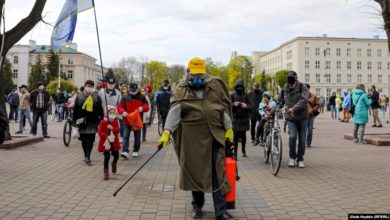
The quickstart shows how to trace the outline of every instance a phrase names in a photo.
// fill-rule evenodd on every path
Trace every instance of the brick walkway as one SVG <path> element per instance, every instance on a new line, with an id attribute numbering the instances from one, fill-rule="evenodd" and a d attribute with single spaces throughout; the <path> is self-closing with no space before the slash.
<path id="1" fill-rule="evenodd" d="M 53 138 L 39 144 L 8 150 L 0 150 L 0 218 L 5 219 L 184 219 L 191 219 L 190 193 L 180 191 L 176 186 L 176 182 L 178 167 L 176 157 L 171 147 L 159 153 L 116 197 L 111 197 L 116 188 L 155 151 L 154 145 L 157 139 L 155 128 L 150 129 L 149 141 L 142 145 L 141 157 L 119 162 L 118 174 L 112 175 L 109 181 L 102 181 L 103 157 L 94 149 L 92 166 L 84 165 L 82 161 L 82 150 L 79 142 L 73 141 L 68 149 L 62 145 L 62 125 L 54 122 L 49 122 L 49 133 Z M 357 145 L 343 138 L 343 134 L 352 132 L 352 124 L 345 124 L 327 119 L 323 116 L 315 122 L 314 146 L 306 151 L 305 169 L 287 168 L 288 152 L 287 134 L 283 134 L 284 142 L 284 160 L 278 178 L 270 173 L 269 166 L 264 163 L 262 148 L 248 144 L 247 151 L 249 158 L 239 157 L 239 175 L 237 209 L 230 212 L 238 219 L 346 219 L 347 213 L 366 212 L 390 213 L 390 147 L 379 147 L 367 145 Z M 211 196 L 207 195 L 205 209 L 206 214 L 204 219 L 213 219 L 213 212 Z M 389 131 L 389 124 L 380 130 L 369 127 L 367 132 L 374 131 Z M 17 125 L 13 123 L 11 126 L 14 132 Z"/>

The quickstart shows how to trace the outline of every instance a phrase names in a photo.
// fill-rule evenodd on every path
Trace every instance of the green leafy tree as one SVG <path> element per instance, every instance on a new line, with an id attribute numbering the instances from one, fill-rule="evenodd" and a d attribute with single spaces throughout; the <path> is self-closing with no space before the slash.
<path id="1" fill-rule="evenodd" d="M 251 76 L 253 69 L 253 67 L 248 57 L 246 56 L 234 56 L 234 57 L 230 62 L 227 67 L 228 81 L 228 88 L 231 89 L 233 88 L 235 84 L 238 79 L 242 79 L 245 83 L 246 89 L 248 89 L 250 85 Z"/>
<path id="2" fill-rule="evenodd" d="M 275 75 L 274 80 L 279 87 L 282 88 L 287 82 L 287 80 L 288 70 L 280 70 L 282 71 L 278 71 Z"/>
<path id="3" fill-rule="evenodd" d="M 110 79 L 114 79 L 115 82 L 118 82 L 118 78 L 115 74 L 113 69 L 111 68 L 109 68 L 105 74 L 104 77 L 103 81 L 106 82 L 110 81 L 108 80 Z"/>
<path id="4" fill-rule="evenodd" d="M 58 79 L 59 65 L 59 57 L 51 48 L 47 56 L 46 71 L 47 69 L 46 75 L 46 79 L 45 83 L 47 84 L 49 82 L 53 80 Z"/>
<path id="5" fill-rule="evenodd" d="M 60 83 L 62 92 L 63 91 L 66 91 L 70 93 L 70 92 L 79 90 L 78 89 L 78 88 L 69 81 L 64 79 L 61 79 Z M 58 84 L 58 80 L 51 80 L 46 87 L 46 91 L 50 92 L 48 93 L 51 94 L 56 94 L 57 92 Z"/>
<path id="6" fill-rule="evenodd" d="M 168 68 L 168 76 L 169 80 L 173 83 L 173 82 L 177 82 L 183 78 L 185 76 L 186 70 L 185 66 L 181 65 L 173 65 Z"/>
<path id="7" fill-rule="evenodd" d="M 44 82 L 45 80 L 45 69 L 43 64 L 42 63 L 40 56 L 38 56 L 38 57 L 35 64 L 32 67 L 31 73 L 29 77 L 28 84 L 29 84 L 28 87 L 30 91 L 31 91 L 37 88 L 38 86 L 38 82 Z"/>
<path id="8" fill-rule="evenodd" d="M 206 58 L 205 60 L 206 68 L 206 72 L 211 75 L 214 76 L 221 78 L 225 83 L 226 84 L 230 83 L 228 81 L 229 78 L 226 66 L 224 66 L 219 63 L 214 62 L 212 59 L 213 58 Z"/>
<path id="9" fill-rule="evenodd" d="M 4 86 L 4 90 L 5 94 L 6 94 L 10 93 L 15 86 L 12 80 L 12 65 L 9 61 L 8 59 L 5 59 L 3 63 L 2 70 L 4 77 L 4 83 L 3 81 Z"/>
<path id="10" fill-rule="evenodd" d="M 153 89 L 158 89 L 162 83 L 164 79 L 167 79 L 168 77 L 167 72 L 168 68 L 166 64 L 166 63 L 154 60 L 152 60 L 146 64 L 146 69 L 147 77 L 146 82 L 152 85 L 153 87 Z"/>

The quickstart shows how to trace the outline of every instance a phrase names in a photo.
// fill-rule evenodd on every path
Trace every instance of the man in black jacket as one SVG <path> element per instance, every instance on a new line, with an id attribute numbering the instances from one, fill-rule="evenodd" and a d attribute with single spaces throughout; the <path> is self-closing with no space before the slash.
<path id="1" fill-rule="evenodd" d="M 38 82 L 38 88 L 35 90 L 31 92 L 30 97 L 31 109 L 33 113 L 33 124 L 31 132 L 32 135 L 36 136 L 37 132 L 37 125 L 39 118 L 41 119 L 42 129 L 43 134 L 44 138 L 50 138 L 50 136 L 48 136 L 48 122 L 47 124 L 48 111 L 50 96 L 48 92 L 46 91 L 44 86 L 42 82 Z"/>
<path id="2" fill-rule="evenodd" d="M 160 116 L 162 120 L 163 129 L 165 127 L 165 123 L 170 107 L 170 99 L 172 95 L 172 92 L 169 80 L 164 80 L 163 83 L 162 87 L 156 92 L 155 97 L 155 103 L 157 107 L 157 111 Z"/>
<path id="3" fill-rule="evenodd" d="M 307 89 L 305 85 L 298 81 L 297 73 L 293 71 L 288 71 L 288 82 L 283 88 L 281 96 L 281 100 L 287 108 L 287 113 L 286 111 L 285 117 L 288 123 L 289 137 L 289 152 L 290 160 L 288 164 L 291 167 L 298 165 L 300 168 L 304 168 L 303 159 L 304 161 L 305 145 L 308 113 L 307 106 L 308 98 L 309 94 Z M 296 142 L 298 138 L 298 152 L 296 149 Z"/>
<path id="4" fill-rule="evenodd" d="M 262 90 L 261 92 L 259 83 L 255 82 L 256 83 L 253 83 L 252 91 L 248 93 L 249 98 L 251 107 L 251 112 L 250 116 L 251 128 L 250 127 L 251 133 L 251 138 L 253 144 L 255 142 L 256 132 L 256 124 L 260 119 L 259 113 L 258 111 L 259 105 L 262 99 Z"/>
<path id="5" fill-rule="evenodd" d="M 372 109 L 374 121 L 374 125 L 371 127 L 382 127 L 382 124 L 379 117 L 378 110 L 380 108 L 379 99 L 380 98 L 379 94 L 376 89 L 375 85 L 372 85 L 371 95 L 372 103 L 371 107 Z M 377 124 L 378 121 L 378 126 Z"/>
<path id="6" fill-rule="evenodd" d="M 330 96 L 329 102 L 331 110 L 331 113 L 332 119 L 339 119 L 337 118 L 336 103 L 336 94 L 334 91 L 331 97 Z"/>

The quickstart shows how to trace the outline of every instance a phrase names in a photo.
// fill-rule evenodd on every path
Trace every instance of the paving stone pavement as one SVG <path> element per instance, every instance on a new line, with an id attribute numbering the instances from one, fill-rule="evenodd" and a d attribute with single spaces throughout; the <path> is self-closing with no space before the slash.
<path id="1" fill-rule="evenodd" d="M 119 160 L 118 174 L 110 176 L 110 181 L 103 181 L 103 156 L 94 148 L 92 157 L 93 165 L 89 166 L 82 163 L 82 150 L 79 142 L 73 139 L 70 147 L 64 147 L 62 140 L 62 124 L 49 121 L 49 134 L 53 137 L 38 144 L 7 150 L 0 150 L 0 219 L 179 219 L 191 219 L 191 193 L 179 191 L 176 184 L 178 169 L 177 159 L 171 147 L 160 152 L 115 198 L 111 194 L 156 150 L 154 145 L 158 139 L 155 126 L 149 130 L 148 141 L 143 144 L 140 158 L 132 158 L 127 161 Z M 368 145 L 357 145 L 343 138 L 343 134 L 351 132 L 353 125 L 337 122 L 322 116 L 315 121 L 313 147 L 306 150 L 305 161 L 306 169 L 287 168 L 288 152 L 288 143 L 287 134 L 283 134 L 284 160 L 279 174 L 276 178 L 270 172 L 269 165 L 264 163 L 262 148 L 247 144 L 248 158 L 239 157 L 238 165 L 241 179 L 238 183 L 237 209 L 230 212 L 237 219 L 346 219 L 348 213 L 390 213 L 390 147 L 380 147 Z M 211 196 L 207 194 L 204 219 L 213 219 L 213 209 Z M 383 129 L 367 127 L 367 132 L 376 131 L 390 131 L 388 124 Z M 11 130 L 16 132 L 16 123 L 11 123 Z"/>

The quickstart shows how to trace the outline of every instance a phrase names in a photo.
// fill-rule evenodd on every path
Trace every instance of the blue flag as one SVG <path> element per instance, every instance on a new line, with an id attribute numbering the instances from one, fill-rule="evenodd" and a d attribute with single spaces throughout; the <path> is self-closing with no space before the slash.
<path id="1" fill-rule="evenodd" d="M 61 12 L 56 22 L 52 33 L 51 40 L 51 45 L 54 52 L 56 52 L 64 45 L 71 42 L 74 36 L 77 19 L 77 13 L 82 12 L 95 6 L 93 0 L 66 0 Z"/>

